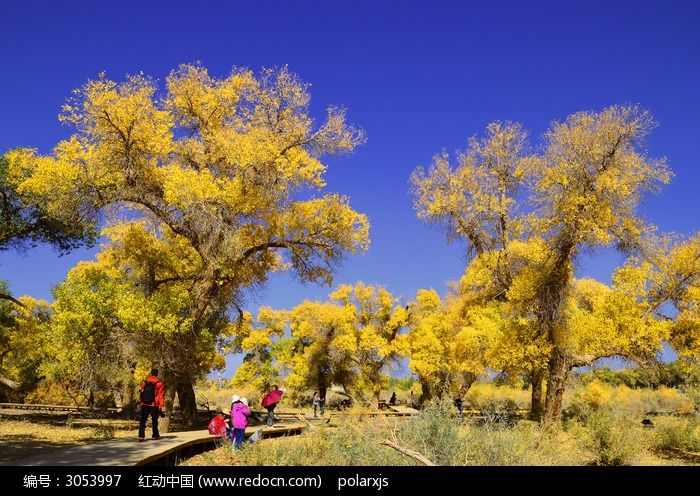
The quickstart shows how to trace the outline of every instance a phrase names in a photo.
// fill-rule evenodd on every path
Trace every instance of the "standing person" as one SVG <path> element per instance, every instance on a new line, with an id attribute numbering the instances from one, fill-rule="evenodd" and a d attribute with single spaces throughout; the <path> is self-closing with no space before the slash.
<path id="1" fill-rule="evenodd" d="M 274 424 L 274 409 L 276 408 L 277 404 L 284 393 L 283 391 L 279 389 L 277 385 L 273 385 L 272 390 L 266 394 L 262 401 L 262 406 L 267 409 L 268 413 L 267 422 L 267 426 L 272 427 Z"/>
<path id="2" fill-rule="evenodd" d="M 461 392 L 454 401 L 454 403 L 458 410 L 460 418 L 462 417 L 463 401 L 462 402 Z"/>
<path id="3" fill-rule="evenodd" d="M 138 439 L 141 442 L 145 441 L 145 430 L 148 417 L 151 416 L 152 422 L 152 439 L 157 441 L 160 437 L 158 427 L 158 422 L 159 416 L 166 416 L 163 410 L 164 406 L 164 388 L 163 384 L 158 377 L 158 369 L 152 369 L 148 378 L 141 384 L 140 391 L 141 410 Z"/>
<path id="4" fill-rule="evenodd" d="M 314 392 L 312 399 L 313 408 L 314 412 L 314 418 L 318 417 L 317 416 L 317 410 L 320 405 L 320 400 L 318 392 Z"/>
<path id="5" fill-rule="evenodd" d="M 394 405 L 396 405 L 397 397 L 395 392 L 392 392 L 392 395 L 389 401 L 389 404 L 393 406 Z"/>
<path id="6" fill-rule="evenodd" d="M 233 424 L 233 431 L 235 447 L 237 449 L 241 449 L 242 445 L 245 440 L 245 432 L 251 412 L 248 407 L 248 401 L 246 397 L 240 398 L 236 395 L 232 396 L 231 417 Z"/>

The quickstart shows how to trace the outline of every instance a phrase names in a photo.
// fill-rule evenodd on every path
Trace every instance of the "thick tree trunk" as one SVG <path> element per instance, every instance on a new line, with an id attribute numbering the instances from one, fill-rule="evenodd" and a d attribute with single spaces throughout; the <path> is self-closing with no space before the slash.
<path id="1" fill-rule="evenodd" d="M 420 399 L 420 406 L 422 407 L 424 403 L 429 402 L 432 398 L 432 393 L 429 382 L 424 379 L 420 379 L 421 388 L 422 392 Z"/>
<path id="2" fill-rule="evenodd" d="M 379 369 L 373 371 L 372 375 L 373 387 L 373 397 L 375 406 L 379 407 L 380 396 L 382 391 L 381 380 L 381 373 Z"/>
<path id="3" fill-rule="evenodd" d="M 377 391 L 379 390 L 374 389 L 373 392 L 373 397 L 375 406 L 379 407 L 380 398 L 381 392 L 381 390 Z"/>
<path id="4" fill-rule="evenodd" d="M 531 420 L 540 421 L 542 420 L 543 408 L 543 390 L 544 370 L 539 369 L 534 371 L 533 370 L 531 384 L 532 389 L 531 394 L 531 407 L 530 416 Z"/>
<path id="5" fill-rule="evenodd" d="M 569 361 L 559 349 L 555 348 L 549 361 L 549 366 L 544 415 L 544 424 L 552 424 L 559 421 L 561 413 L 563 395 L 571 366 Z"/>
<path id="6" fill-rule="evenodd" d="M 164 381 L 164 385 L 165 389 L 164 394 L 164 402 L 166 414 L 165 418 L 160 419 L 159 426 L 159 431 L 162 433 L 167 433 L 170 429 L 170 425 L 173 409 L 175 395 L 176 391 L 176 387 L 173 387 L 172 382 Z"/>
<path id="7" fill-rule="evenodd" d="M 463 382 L 461 390 L 461 394 L 466 394 L 471 387 L 476 381 L 477 375 L 471 372 L 464 372 L 463 375 Z"/>
<path id="8" fill-rule="evenodd" d="M 176 386 L 183 424 L 183 429 L 191 429 L 196 425 L 197 417 L 197 408 L 195 396 L 191 379 L 188 377 L 184 377 L 177 380 Z"/>
<path id="9" fill-rule="evenodd" d="M 125 383 L 120 384 L 114 395 L 115 405 L 124 416 L 131 418 L 137 410 L 137 402 L 138 398 L 136 394 L 135 394 L 138 388 L 138 384 L 132 378 Z"/>
<path id="10" fill-rule="evenodd" d="M 324 405 L 327 404 L 327 399 L 326 397 L 328 386 L 326 379 L 326 375 L 322 372 L 319 372 L 317 378 L 317 382 L 319 397 L 324 400 Z"/>

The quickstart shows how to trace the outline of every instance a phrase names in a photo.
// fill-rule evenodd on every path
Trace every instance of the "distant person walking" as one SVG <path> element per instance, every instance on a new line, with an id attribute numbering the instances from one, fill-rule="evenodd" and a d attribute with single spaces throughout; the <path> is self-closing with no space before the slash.
<path id="1" fill-rule="evenodd" d="M 274 416 L 274 409 L 276 408 L 277 404 L 284 393 L 283 391 L 279 389 L 277 385 L 273 385 L 273 389 L 265 395 L 261 403 L 263 407 L 267 409 L 268 413 L 267 422 L 267 426 L 272 427 L 274 424 L 275 417 Z"/>
<path id="2" fill-rule="evenodd" d="M 314 392 L 314 394 L 312 400 L 313 407 L 314 411 L 314 417 L 317 417 L 317 410 L 321 409 L 320 410 L 321 417 L 323 417 L 324 413 L 325 398 L 321 398 L 318 392 Z"/>
<path id="3" fill-rule="evenodd" d="M 241 398 L 237 395 L 232 395 L 231 416 L 233 427 L 234 444 L 236 449 L 241 449 L 242 445 L 245 440 L 245 433 L 248 422 L 248 418 L 251 416 L 251 412 L 248 407 L 248 401 L 246 397 Z"/>
<path id="4" fill-rule="evenodd" d="M 318 392 L 314 392 L 312 399 L 312 403 L 314 412 L 314 417 L 317 417 L 317 410 L 319 406 L 319 397 Z"/>
<path id="5" fill-rule="evenodd" d="M 158 369 L 152 369 L 148 378 L 141 384 L 140 391 L 141 412 L 138 438 L 140 443 L 145 441 L 145 430 L 148 417 L 150 416 L 152 420 L 152 439 L 157 441 L 160 437 L 158 427 L 158 421 L 160 416 L 165 416 L 164 407 L 164 388 L 163 384 L 158 377 Z"/>

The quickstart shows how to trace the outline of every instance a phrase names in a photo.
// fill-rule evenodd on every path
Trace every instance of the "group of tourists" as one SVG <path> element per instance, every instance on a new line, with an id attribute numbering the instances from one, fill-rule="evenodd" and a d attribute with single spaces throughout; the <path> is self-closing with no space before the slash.
<path id="1" fill-rule="evenodd" d="M 217 409 L 216 414 L 209 424 L 208 429 L 210 434 L 225 437 L 232 441 L 236 449 L 240 449 L 245 439 L 245 432 L 248 424 L 248 420 L 252 413 L 248 406 L 248 399 L 235 394 L 231 397 L 230 419 L 226 419 L 223 409 Z"/>
<path id="2" fill-rule="evenodd" d="M 253 414 L 249 407 L 249 403 L 247 398 L 234 394 L 231 399 L 230 414 L 230 418 L 226 419 L 225 412 L 219 407 L 214 418 L 210 421 L 208 429 L 210 434 L 226 437 L 232 441 L 236 449 L 241 449 L 245 439 L 245 434 L 249 419 Z M 275 385 L 264 397 L 261 404 L 268 411 L 267 422 L 267 426 L 273 427 L 275 418 L 274 415 L 274 409 L 284 393 Z"/>
<path id="3" fill-rule="evenodd" d="M 234 394 L 231 399 L 230 414 L 228 420 L 222 408 L 218 408 L 215 415 L 208 424 L 209 434 L 225 437 L 232 441 L 236 449 L 240 449 L 245 441 L 245 433 L 249 420 L 252 415 L 247 398 Z M 141 411 L 138 438 L 140 442 L 145 441 L 145 430 L 148 417 L 152 418 L 152 440 L 160 439 L 158 424 L 159 417 L 165 417 L 164 394 L 164 387 L 158 376 L 158 369 L 152 369 L 149 376 L 141 385 L 140 389 Z M 260 405 L 267 410 L 267 427 L 273 427 L 275 419 L 274 411 L 284 392 L 275 385 L 263 398 Z M 318 417 L 318 411 L 323 418 L 325 407 L 325 397 L 321 397 L 316 390 L 312 398 L 314 417 Z M 458 410 L 460 417 L 462 416 L 462 396 L 461 391 L 454 403 Z M 394 405 L 398 402 L 395 391 L 389 401 L 389 405 Z M 413 391 L 411 391 L 409 404 L 413 405 Z"/>
<path id="4" fill-rule="evenodd" d="M 222 408 L 218 408 L 215 415 L 209 423 L 208 428 L 210 434 L 225 437 L 232 441 L 236 449 L 240 449 L 245 441 L 245 433 L 249 420 L 252 415 L 247 398 L 232 394 L 230 409 L 230 418 L 227 419 Z M 160 417 L 165 417 L 164 388 L 163 382 L 158 378 L 158 370 L 154 368 L 140 386 L 140 397 L 141 409 L 138 438 L 139 442 L 145 441 L 145 431 L 148 418 L 151 417 L 152 431 L 152 440 L 160 439 L 158 423 Z M 268 411 L 267 426 L 273 427 L 275 419 L 274 411 L 284 392 L 275 385 L 263 398 L 261 405 Z M 323 416 L 323 406 L 321 406 L 321 413 Z"/>

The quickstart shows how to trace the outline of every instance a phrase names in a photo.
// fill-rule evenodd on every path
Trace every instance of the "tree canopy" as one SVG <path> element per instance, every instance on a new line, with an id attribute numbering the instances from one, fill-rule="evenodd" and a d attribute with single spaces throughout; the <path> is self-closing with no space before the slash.
<path id="1" fill-rule="evenodd" d="M 325 121 L 317 126 L 309 115 L 309 87 L 286 69 L 264 70 L 258 77 L 247 69 L 235 70 L 226 78 L 214 78 L 200 65 L 182 65 L 166 78 L 166 93 L 161 93 L 155 81 L 143 75 L 130 76 L 121 84 L 101 76 L 76 90 L 64 107 L 59 119 L 77 129 L 71 137 L 58 143 L 50 155 L 41 155 L 34 149 L 15 149 L 6 154 L 9 170 L 19 190 L 42 198 L 49 213 L 80 212 L 86 217 L 109 214 L 117 223 L 142 218 L 155 226 L 140 237 L 139 256 L 129 253 L 129 269 L 148 281 L 140 287 L 148 298 L 155 288 L 187 286 L 185 318 L 192 337 L 187 349 L 194 351 L 198 339 L 205 339 L 206 316 L 232 308 L 239 313 L 247 290 L 264 283 L 271 271 L 292 270 L 301 280 L 331 283 L 334 268 L 347 253 L 363 252 L 368 247 L 368 218 L 350 208 L 348 197 L 322 192 L 326 165 L 320 160 L 324 155 L 350 152 L 365 139 L 362 132 L 346 124 L 344 109 L 329 107 Z M 158 260 L 163 244 L 173 246 L 190 263 L 186 270 L 176 270 Z M 192 374 L 181 370 L 170 370 L 169 382 L 182 392 L 192 396 Z M 185 408 L 194 417 L 194 402 Z"/>

